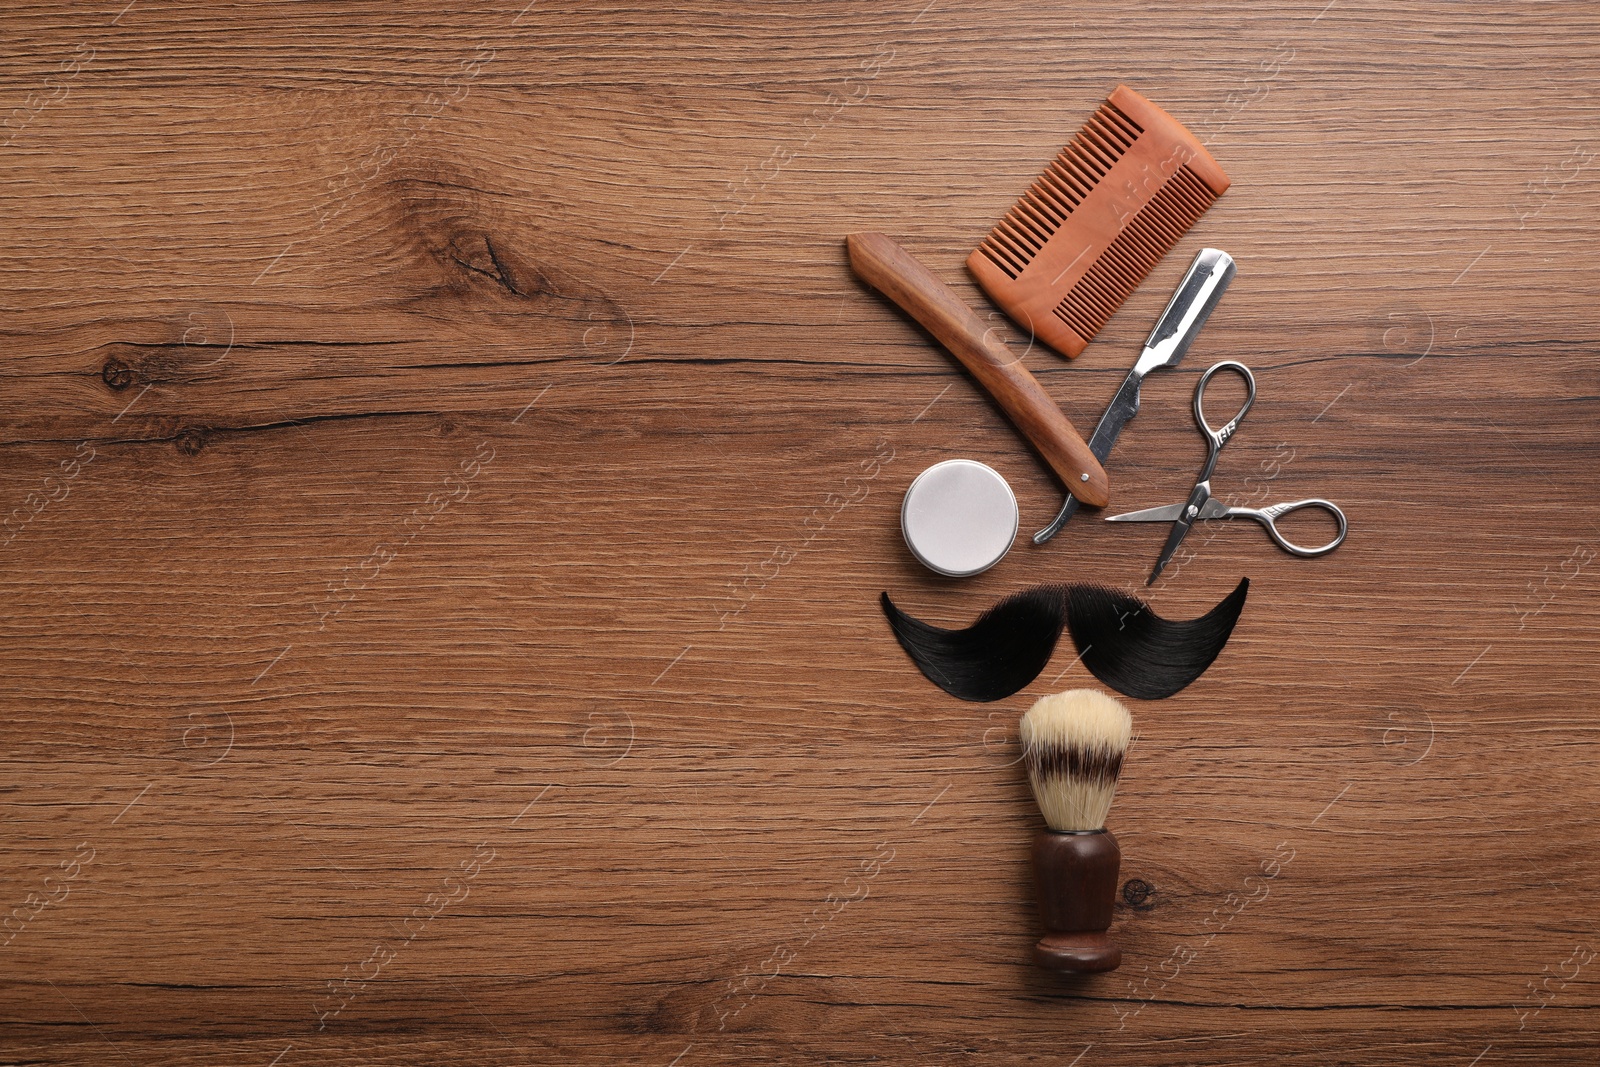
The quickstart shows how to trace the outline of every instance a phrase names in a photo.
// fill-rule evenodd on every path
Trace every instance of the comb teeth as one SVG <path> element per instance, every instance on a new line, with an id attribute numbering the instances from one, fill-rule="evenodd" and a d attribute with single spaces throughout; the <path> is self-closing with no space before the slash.
<path id="1" fill-rule="evenodd" d="M 1112 242 L 1054 310 L 1054 314 L 1081 337 L 1092 338 L 1168 250 L 1218 197 L 1186 167 L 1181 167 Z"/>
<path id="2" fill-rule="evenodd" d="M 1229 186 L 1229 178 L 1202 144 L 1174 118 L 1127 86 L 1118 86 L 971 254 L 966 263 L 975 280 L 1015 322 L 1037 340 L 1071 359 L 1081 353 L 1144 277 Z"/>
<path id="3" fill-rule="evenodd" d="M 1142 127 L 1107 100 L 979 246 L 982 253 L 1009 277 L 1017 278 L 1068 217 L 1142 134 Z"/>

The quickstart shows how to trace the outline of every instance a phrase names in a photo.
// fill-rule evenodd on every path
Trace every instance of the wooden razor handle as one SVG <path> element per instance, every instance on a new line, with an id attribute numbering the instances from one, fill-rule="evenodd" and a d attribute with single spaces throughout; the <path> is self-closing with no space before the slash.
<path id="1" fill-rule="evenodd" d="M 866 232 L 846 237 L 851 266 L 858 277 L 906 311 L 933 335 L 963 364 L 1062 480 L 1069 492 L 1087 506 L 1104 507 L 1110 499 L 1106 472 L 1076 429 L 1027 369 L 1001 343 L 988 337 L 988 328 L 956 293 L 931 273 L 908 252 L 882 233 Z"/>

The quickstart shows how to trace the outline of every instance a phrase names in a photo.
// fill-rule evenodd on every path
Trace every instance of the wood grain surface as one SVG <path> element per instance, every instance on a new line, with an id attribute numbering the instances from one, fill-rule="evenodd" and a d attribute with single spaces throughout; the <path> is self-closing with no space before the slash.
<path id="1" fill-rule="evenodd" d="M 1578 1064 L 1600 1044 L 1596 575 L 1600 570 L 1600 10 L 1592 3 L 901 3 L 60 3 L 15 0 L 0 20 L 0 456 L 0 568 L 0 1062 L 38 1064 L 1078 1064 Z M 959 455 L 990 462 L 1015 486 L 1027 532 L 1054 515 L 1061 488 L 947 354 L 847 270 L 843 234 L 888 232 L 990 316 L 962 260 L 1108 92 L 1125 80 L 1191 126 L 1234 182 L 1074 364 L 1037 350 L 1025 362 L 1079 427 L 1092 427 L 1193 252 L 1212 244 L 1237 257 L 1239 276 L 1182 367 L 1148 379 L 1143 408 L 1107 464 L 1116 511 L 1180 501 L 1205 453 L 1188 408 L 1197 375 L 1223 357 L 1250 364 L 1261 390 L 1214 483 L 1242 501 L 1330 497 L 1351 517 L 1347 544 L 1321 560 L 1292 559 L 1248 522 L 1204 525 L 1149 595 L 1164 616 L 1195 616 L 1249 575 L 1252 595 L 1228 650 L 1179 697 L 1133 706 L 1137 734 L 1111 821 L 1123 848 L 1119 972 L 1069 981 L 1035 969 L 1029 842 L 1040 822 L 1016 762 L 1015 721 L 1037 695 L 1093 682 L 1065 649 L 1028 690 L 994 706 L 958 703 L 922 679 L 888 634 L 877 594 L 930 621 L 961 626 L 1001 595 L 1046 579 L 1142 584 L 1166 531 L 1077 518 L 1045 549 L 1025 543 L 979 579 L 938 580 L 912 561 L 897 532 L 900 494 L 924 466 Z"/>

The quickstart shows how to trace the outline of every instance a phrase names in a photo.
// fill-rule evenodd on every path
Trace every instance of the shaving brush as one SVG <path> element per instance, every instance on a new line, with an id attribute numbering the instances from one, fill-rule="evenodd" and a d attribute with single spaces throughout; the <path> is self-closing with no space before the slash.
<path id="1" fill-rule="evenodd" d="M 1121 703 L 1098 690 L 1076 690 L 1040 698 L 1021 719 L 1019 734 L 1031 789 L 1049 828 L 1038 833 L 1032 851 L 1040 913 L 1047 933 L 1034 947 L 1034 962 L 1048 969 L 1071 972 L 1112 971 L 1121 963 L 1121 950 L 1108 936 L 1120 866 L 1120 849 L 1105 824 L 1131 734 L 1131 716 Z"/>

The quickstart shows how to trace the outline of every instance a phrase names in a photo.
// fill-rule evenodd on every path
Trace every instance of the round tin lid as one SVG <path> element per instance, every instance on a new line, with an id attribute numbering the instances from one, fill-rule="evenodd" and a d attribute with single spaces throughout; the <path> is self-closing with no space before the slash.
<path id="1" fill-rule="evenodd" d="M 1000 474 L 983 463 L 956 458 L 936 464 L 923 471 L 906 491 L 900 516 L 905 543 L 920 562 L 937 573 L 954 577 L 973 576 L 990 568 L 1006 555 L 1019 529 L 1019 510 L 1012 489 Z"/>

